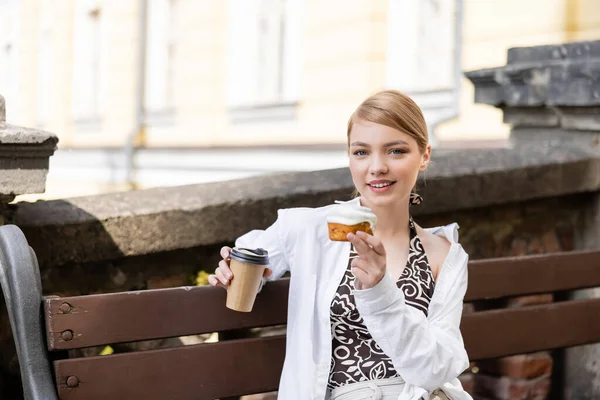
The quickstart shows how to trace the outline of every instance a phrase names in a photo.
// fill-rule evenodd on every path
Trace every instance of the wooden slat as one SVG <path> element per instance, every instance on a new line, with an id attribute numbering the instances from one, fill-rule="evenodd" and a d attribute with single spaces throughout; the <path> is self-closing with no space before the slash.
<path id="1" fill-rule="evenodd" d="M 118 398 L 129 399 L 209 399 L 274 390 L 277 386 L 285 351 L 285 338 L 278 337 L 250 339 L 108 356 L 55 361 L 55 371 L 60 398 L 65 400 Z M 600 341 L 600 299 L 587 299 L 518 309 L 498 310 L 477 313 L 465 316 L 461 327 L 470 359 L 475 360 L 580 345 Z M 68 388 L 66 382 L 70 376 L 75 376 L 81 384 L 75 388 Z"/>
<path id="2" fill-rule="evenodd" d="M 58 361 L 54 363 L 59 397 L 62 400 L 104 400 L 108 399 L 147 400 L 163 400 L 167 399 L 188 400 L 211 400 L 224 397 L 271 391 L 277 389 L 285 355 L 285 338 L 280 336 L 265 338 L 249 339 L 211 344 L 205 344 L 168 349 Z M 67 387 L 68 377 L 77 377 L 79 385 L 73 388 Z"/>
<path id="3" fill-rule="evenodd" d="M 600 286 L 600 251 L 578 251 L 532 256 L 499 258 L 474 261 L 469 263 L 469 283 L 465 300 L 468 301 L 544 293 Z"/>
<path id="4" fill-rule="evenodd" d="M 464 316 L 461 325 L 461 329 L 469 357 L 474 360 L 513 355 L 600 342 L 600 299 L 585 299 L 538 306 L 478 312 Z"/>
<path id="5" fill-rule="evenodd" d="M 234 329 L 282 324 L 286 323 L 288 279 L 268 284 L 259 295 L 255 310 L 250 314 L 233 312 L 224 307 L 226 292 L 219 288 L 205 287 L 191 287 L 72 297 L 46 299 L 46 319 L 50 350 L 68 349 L 124 342 Z M 600 286 L 600 251 L 579 251 L 545 255 L 473 261 L 469 264 L 469 287 L 466 297 L 468 301 Z M 74 337 L 70 342 L 63 339 L 63 331 L 72 330 Z M 71 304 L 72 310 L 68 313 L 61 313 L 60 308 L 63 303 Z"/>
<path id="6" fill-rule="evenodd" d="M 286 324 L 288 280 L 283 280 L 267 284 L 257 298 L 253 311 L 249 313 L 240 313 L 225 308 L 226 291 L 221 288 L 209 287 L 188 287 L 59 298 L 49 297 L 45 299 L 45 316 L 49 350 L 62 350 L 116 343 L 186 335 L 244 328 Z M 72 330 L 72 340 L 66 342 L 63 333 Z M 61 308 L 65 303 L 70 305 L 70 311 L 64 313 Z"/>

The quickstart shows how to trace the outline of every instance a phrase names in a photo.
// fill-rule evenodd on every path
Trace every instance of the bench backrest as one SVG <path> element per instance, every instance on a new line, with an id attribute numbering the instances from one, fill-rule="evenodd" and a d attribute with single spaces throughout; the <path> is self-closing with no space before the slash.
<path id="1" fill-rule="evenodd" d="M 147 399 L 213 399 L 231 396 L 269 391 L 277 387 L 285 352 L 285 336 L 276 336 L 267 338 L 253 338 L 138 352 L 54 361 L 54 368 L 60 398 L 71 399 L 142 398 Z M 204 287 L 189 287 L 73 297 L 45 299 L 45 324 L 49 351 L 64 350 L 109 344 L 241 329 L 285 324 L 287 307 L 287 281 L 280 281 L 266 286 L 259 296 L 252 313 L 239 313 L 225 308 L 225 292 L 222 288 Z M 73 382 L 71 389 L 68 383 L 70 376 Z"/>
<path id="2" fill-rule="evenodd" d="M 209 287 L 190 287 L 71 297 L 41 297 L 41 286 L 37 295 L 38 313 L 29 324 L 24 324 L 17 305 L 12 306 L 11 319 L 17 347 L 32 346 L 31 339 L 47 341 L 39 344 L 38 354 L 19 354 L 23 374 L 39 374 L 36 378 L 24 379 L 24 385 L 32 399 L 49 399 L 48 395 L 35 397 L 35 385 L 28 389 L 32 381 L 46 382 L 44 386 L 55 385 L 60 399 L 100 399 L 113 398 L 142 399 L 212 399 L 273 390 L 277 388 L 285 352 L 285 336 L 277 336 L 239 339 L 165 349 L 41 362 L 47 368 L 52 367 L 52 376 L 40 376 L 35 363 L 27 362 L 27 357 L 43 357 L 47 349 L 50 353 L 93 346 L 213 332 L 229 332 L 247 328 L 281 325 L 286 323 L 288 280 L 281 280 L 267 285 L 259 295 L 253 313 L 238 313 L 225 308 L 225 290 Z M 461 328 L 471 360 L 483 359 L 600 342 L 600 319 L 588 317 L 600 314 L 600 299 L 568 301 L 528 307 L 477 312 L 463 316 Z M 465 300 L 470 301 L 562 291 L 600 286 L 600 251 L 579 251 L 547 255 L 472 261 L 469 265 L 469 289 Z M 0 245 L 3 269 L 8 266 L 7 282 L 2 281 L 3 288 L 8 287 L 7 305 L 23 301 L 22 296 L 31 297 L 26 291 L 13 289 L 20 284 L 9 276 L 19 269 L 38 275 L 28 280 L 39 280 L 35 258 L 17 227 L 0 227 Z M 30 329 L 36 322 L 39 327 L 26 346 L 18 334 L 24 329 Z M 33 267 L 9 267 L 15 263 L 32 263 Z M 26 254 L 19 259 L 10 254 Z M 24 371 L 23 364 L 32 366 Z"/>

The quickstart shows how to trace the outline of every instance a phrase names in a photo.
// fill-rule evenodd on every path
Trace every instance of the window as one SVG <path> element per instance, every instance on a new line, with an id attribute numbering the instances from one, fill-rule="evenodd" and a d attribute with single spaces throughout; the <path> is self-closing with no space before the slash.
<path id="1" fill-rule="evenodd" d="M 0 0 L 0 94 L 6 99 L 7 111 L 9 119 L 18 119 L 18 87 L 19 73 L 18 62 L 18 41 L 19 27 L 18 23 L 19 19 L 19 0 Z"/>
<path id="2" fill-rule="evenodd" d="M 293 108 L 298 98 L 300 67 L 300 30 L 301 0 L 229 0 L 229 23 L 228 90 L 228 102 L 232 110 L 245 113 L 273 113 L 271 117 L 290 117 L 288 112 Z"/>
<path id="3" fill-rule="evenodd" d="M 176 0 L 148 0 L 146 32 L 146 52 L 145 75 L 144 106 L 146 115 L 161 114 L 172 111 L 173 99 L 173 59 L 176 39 L 175 35 L 174 4 Z"/>
<path id="4" fill-rule="evenodd" d="M 285 20 L 284 1 L 278 0 L 262 0 L 260 4 L 258 19 L 257 85 L 258 89 L 257 95 L 258 101 L 266 103 L 279 101 L 283 96 L 283 74 L 284 62 L 283 58 L 284 44 Z"/>
<path id="5" fill-rule="evenodd" d="M 100 0 L 78 0 L 76 4 L 75 16 L 74 35 L 75 40 L 74 47 L 73 109 L 75 121 L 81 123 L 99 122 L 101 111 L 101 89 L 102 71 L 101 67 L 102 43 L 102 16 Z"/>
<path id="6" fill-rule="evenodd" d="M 387 87 L 404 91 L 413 98 L 422 109 L 428 124 L 432 126 L 444 120 L 455 116 L 457 109 L 460 66 L 460 32 L 462 0 L 389 0 L 387 63 Z"/>
<path id="7" fill-rule="evenodd" d="M 37 79 L 36 86 L 37 91 L 36 102 L 36 118 L 38 126 L 43 127 L 48 121 L 50 115 L 50 111 L 52 95 L 51 83 L 53 78 L 53 39 L 51 5 L 47 0 L 38 0 L 39 21 L 38 46 Z"/>

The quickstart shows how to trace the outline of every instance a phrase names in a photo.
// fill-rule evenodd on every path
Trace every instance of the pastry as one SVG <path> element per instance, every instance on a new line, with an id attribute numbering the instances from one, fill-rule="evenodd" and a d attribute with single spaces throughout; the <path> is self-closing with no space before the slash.
<path id="1" fill-rule="evenodd" d="M 347 234 L 351 232 L 363 231 L 372 235 L 377 219 L 375 215 L 369 208 L 353 204 L 345 203 L 339 203 L 330 209 L 326 219 L 327 221 L 330 241 L 347 241 Z"/>

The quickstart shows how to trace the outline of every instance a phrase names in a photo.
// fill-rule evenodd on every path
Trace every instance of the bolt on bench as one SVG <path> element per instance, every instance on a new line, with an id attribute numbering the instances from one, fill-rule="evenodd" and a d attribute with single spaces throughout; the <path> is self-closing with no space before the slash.
<path id="1" fill-rule="evenodd" d="M 259 295 L 253 313 L 238 313 L 225 308 L 225 290 L 211 287 L 187 287 L 68 297 L 43 296 L 36 257 L 19 228 L 9 225 L 0 227 L 0 281 L 6 302 L 19 360 L 26 400 L 167 399 L 193 400 L 217 399 L 276 390 L 285 354 L 285 336 L 246 338 L 164 349 L 79 358 L 64 358 L 67 350 L 118 343 L 219 332 L 222 339 L 234 337 L 237 330 L 286 324 L 288 279 L 268 283 Z M 468 352 L 473 361 L 600 342 L 600 318 L 589 318 L 600 315 L 600 299 L 562 301 L 544 305 L 476 312 L 463 316 L 461 327 Z M 600 250 L 472 261 L 469 265 L 469 288 L 465 301 L 471 301 L 564 291 L 600 286 Z"/>

